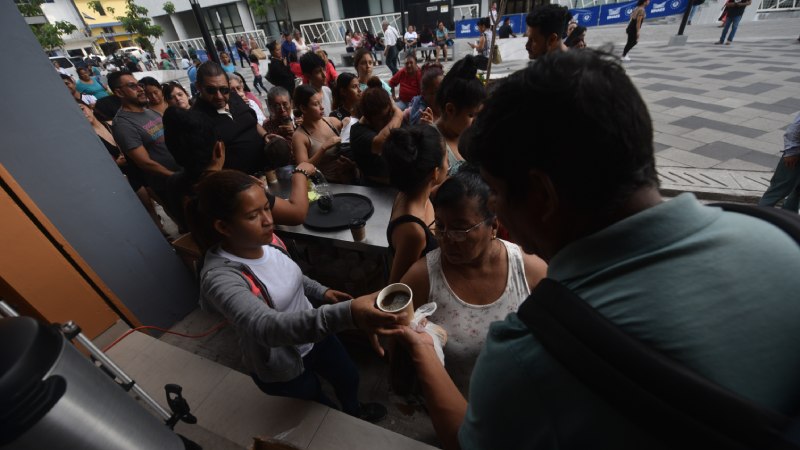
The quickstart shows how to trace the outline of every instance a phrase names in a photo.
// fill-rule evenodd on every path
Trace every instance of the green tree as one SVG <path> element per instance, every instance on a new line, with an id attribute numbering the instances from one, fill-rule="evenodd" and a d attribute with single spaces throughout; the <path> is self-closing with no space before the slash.
<path id="1" fill-rule="evenodd" d="M 266 19 L 269 8 L 275 8 L 281 3 L 283 3 L 286 15 L 285 17 L 290 17 L 288 7 L 288 2 L 279 0 L 247 0 L 248 4 L 252 11 L 254 15 L 260 16 Z"/>
<path id="2" fill-rule="evenodd" d="M 165 12 L 170 15 L 175 13 L 175 7 L 173 3 L 170 1 L 168 1 L 164 3 L 162 7 Z"/>
<path id="3" fill-rule="evenodd" d="M 63 36 L 68 35 L 78 30 L 75 25 L 67 21 L 58 21 L 52 24 L 48 23 L 42 24 L 30 24 L 31 29 L 43 49 L 48 52 L 64 45 Z M 16 3 L 21 14 L 25 17 L 44 16 L 41 6 L 44 0 L 32 0 L 27 3 Z"/>
<path id="4" fill-rule="evenodd" d="M 125 13 L 121 16 L 116 16 L 116 18 L 127 32 L 137 35 L 138 36 L 134 39 L 138 46 L 147 51 L 153 53 L 154 49 L 150 38 L 157 38 L 163 35 L 164 31 L 162 27 L 152 24 L 152 20 L 147 16 L 148 10 L 144 7 L 135 4 L 133 0 L 125 0 Z M 87 3 L 87 6 L 99 13 L 103 8 L 100 0 L 92 0 Z M 115 9 L 106 6 L 105 10 L 115 14 Z"/>

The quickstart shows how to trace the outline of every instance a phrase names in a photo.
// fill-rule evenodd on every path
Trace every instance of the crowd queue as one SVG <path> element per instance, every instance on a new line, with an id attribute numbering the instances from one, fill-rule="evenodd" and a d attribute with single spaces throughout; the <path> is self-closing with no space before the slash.
<path id="1" fill-rule="evenodd" d="M 202 307 L 222 314 L 239 333 L 244 361 L 256 385 L 267 394 L 313 400 L 373 422 L 385 417 L 386 407 L 358 399 L 359 372 L 335 334 L 345 330 L 364 330 L 382 355 L 378 335 L 395 341 L 390 358 L 404 353 L 410 361 L 441 444 L 446 448 L 667 448 L 664 437 L 642 426 L 636 415 L 613 406 L 556 359 L 516 313 L 546 277 L 565 286 L 625 332 L 722 388 L 781 414 L 791 414 L 800 404 L 800 327 L 800 305 L 790 293 L 800 292 L 800 248 L 790 237 L 761 220 L 703 205 L 688 193 L 666 202 L 660 197 L 654 160 L 652 124 L 645 104 L 617 58 L 602 50 L 585 49 L 585 29 L 572 22 L 566 8 L 548 4 L 528 14 L 527 51 L 534 62 L 488 89 L 478 78 L 480 57 L 466 56 L 446 71 L 435 60 L 420 66 L 413 51 L 387 83 L 372 74 L 378 56 L 359 33 L 347 35 L 357 72 L 338 74 L 322 49 L 314 50 L 295 35 L 269 44 L 268 91 L 257 76 L 254 88 L 267 92 L 265 109 L 230 60 L 197 64 L 189 93 L 180 83 L 163 84 L 122 71 L 110 73 L 106 87 L 82 73 L 79 83 L 63 78 L 92 127 L 156 222 L 152 201 L 156 200 L 183 231 L 190 231 L 205 256 L 200 276 Z M 305 276 L 274 231 L 276 224 L 302 224 L 309 209 L 306 180 L 320 170 L 331 182 L 395 188 L 397 192 L 386 232 L 392 257 L 389 281 L 406 283 L 413 290 L 415 307 L 433 300 L 439 309 L 429 318 L 448 332 L 442 366 L 430 335 L 402 324 L 404 318 L 375 309 L 375 294 L 355 298 Z M 291 165 L 291 197 L 285 200 L 270 193 L 257 174 Z M 447 50 L 448 32 L 441 23 L 436 32 L 410 28 L 403 38 L 409 47 L 436 41 L 436 55 Z M 481 57 L 492 41 L 490 31 L 473 44 Z M 336 400 L 322 392 L 320 376 L 332 384 Z"/>

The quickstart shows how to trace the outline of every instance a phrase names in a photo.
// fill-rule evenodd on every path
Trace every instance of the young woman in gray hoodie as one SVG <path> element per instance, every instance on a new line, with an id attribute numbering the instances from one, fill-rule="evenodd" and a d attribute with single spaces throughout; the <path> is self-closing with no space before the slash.
<path id="1" fill-rule="evenodd" d="M 225 170 L 208 175 L 197 185 L 196 214 L 193 230 L 205 242 L 214 243 L 207 249 L 200 279 L 202 308 L 222 314 L 237 331 L 245 364 L 259 388 L 267 394 L 311 400 L 336 408 L 335 404 L 322 393 L 318 375 L 332 383 L 343 412 L 374 422 L 386 415 L 386 409 L 380 404 L 360 404 L 357 399 L 359 378 L 357 368 L 334 334 L 347 329 L 360 329 L 370 333 L 377 351 L 382 354 L 375 335 L 376 331 L 391 329 L 400 323 L 398 316 L 380 312 L 374 305 L 375 295 L 353 299 L 350 295 L 327 288 L 303 275 L 299 267 L 289 257 L 280 241 L 273 233 L 273 221 L 271 211 L 274 201 L 256 179 L 237 171 Z M 322 303 L 318 308 L 313 307 L 311 301 Z"/>

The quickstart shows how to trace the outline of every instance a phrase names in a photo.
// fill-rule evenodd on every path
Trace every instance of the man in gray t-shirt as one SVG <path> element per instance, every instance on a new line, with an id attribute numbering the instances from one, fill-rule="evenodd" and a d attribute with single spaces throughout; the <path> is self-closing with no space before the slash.
<path id="1" fill-rule="evenodd" d="M 152 188 L 172 217 L 176 218 L 179 193 L 167 187 L 173 184 L 170 179 L 181 169 L 166 146 L 162 119 L 159 114 L 146 108 L 147 102 L 143 89 L 135 78 L 128 72 L 117 72 L 109 75 L 109 86 L 117 97 L 121 99 L 122 106 L 114 118 L 112 128 L 114 138 L 119 148 L 130 162 L 137 166 L 144 173 L 148 186 Z"/>

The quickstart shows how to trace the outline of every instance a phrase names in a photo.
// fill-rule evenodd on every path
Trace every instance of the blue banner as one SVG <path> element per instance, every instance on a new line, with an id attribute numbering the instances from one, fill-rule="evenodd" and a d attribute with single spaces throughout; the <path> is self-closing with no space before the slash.
<path id="1" fill-rule="evenodd" d="M 668 16 L 683 13 L 688 4 L 688 0 L 659 0 L 661 1 L 652 0 L 646 9 L 646 17 L 651 18 Z"/>
<path id="2" fill-rule="evenodd" d="M 569 11 L 577 20 L 579 25 L 586 27 L 597 26 L 600 14 L 600 6 L 590 7 L 591 8 L 573 9 Z"/>
<path id="3" fill-rule="evenodd" d="M 632 1 L 632 2 L 608 4 L 600 6 L 600 15 L 598 25 L 605 25 L 628 22 L 630 18 L 632 11 L 636 7 L 637 1 Z"/>
<path id="4" fill-rule="evenodd" d="M 479 37 L 480 35 L 477 24 L 479 19 L 475 18 L 473 19 L 468 19 L 457 21 L 455 24 L 455 34 L 456 38 L 466 38 Z"/>

